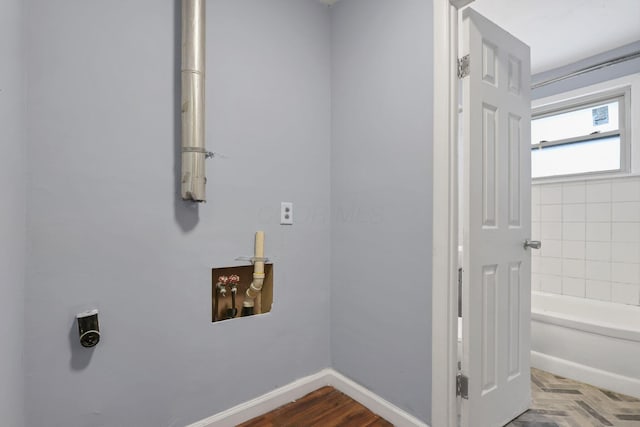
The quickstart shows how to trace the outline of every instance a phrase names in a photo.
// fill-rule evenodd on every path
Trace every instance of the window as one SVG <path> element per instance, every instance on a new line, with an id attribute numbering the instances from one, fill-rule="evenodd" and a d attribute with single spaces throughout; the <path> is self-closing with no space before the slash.
<path id="1" fill-rule="evenodd" d="M 531 138 L 532 150 L 531 157 L 533 178 L 554 177 L 611 172 L 622 172 L 628 170 L 628 147 L 626 127 L 626 113 L 630 89 L 624 88 L 620 90 L 554 104 L 545 107 L 534 109 L 531 125 Z"/>

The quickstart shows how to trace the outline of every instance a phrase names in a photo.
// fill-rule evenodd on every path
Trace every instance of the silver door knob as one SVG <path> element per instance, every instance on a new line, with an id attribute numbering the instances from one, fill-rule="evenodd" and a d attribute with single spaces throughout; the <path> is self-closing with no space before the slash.
<path id="1" fill-rule="evenodd" d="M 524 243 L 524 247 L 525 249 L 529 248 L 536 249 L 540 249 L 541 247 L 541 241 L 531 240 L 526 239 Z"/>

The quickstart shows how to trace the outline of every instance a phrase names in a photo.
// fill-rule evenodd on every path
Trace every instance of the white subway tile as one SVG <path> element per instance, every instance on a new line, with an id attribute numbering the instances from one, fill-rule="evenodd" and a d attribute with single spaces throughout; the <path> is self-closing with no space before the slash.
<path id="1" fill-rule="evenodd" d="M 541 240 L 541 226 L 539 222 L 532 222 L 531 229 L 531 238 L 534 240 Z"/>
<path id="2" fill-rule="evenodd" d="M 595 261 L 586 261 L 586 278 L 591 280 L 606 281 L 611 281 L 611 263 L 607 262 Z"/>
<path id="3" fill-rule="evenodd" d="M 640 242 L 640 223 L 630 223 L 612 223 L 612 241 L 617 242 Z"/>
<path id="4" fill-rule="evenodd" d="M 611 222 L 611 203 L 588 203 L 586 206 L 586 218 L 587 222 Z"/>
<path id="5" fill-rule="evenodd" d="M 531 283 L 532 290 L 539 291 L 541 290 L 541 276 L 538 274 L 532 274 Z"/>
<path id="6" fill-rule="evenodd" d="M 558 222 L 541 222 L 541 236 L 542 240 L 553 239 L 559 240 L 562 239 L 562 223 Z"/>
<path id="7" fill-rule="evenodd" d="M 541 195 L 541 204 L 545 205 L 548 204 L 561 204 L 562 200 L 562 187 L 559 185 L 547 185 L 540 187 Z"/>
<path id="8" fill-rule="evenodd" d="M 629 179 L 620 179 L 612 181 L 612 191 L 611 189 L 612 197 L 612 201 L 640 201 L 640 181 L 636 178 Z"/>
<path id="9" fill-rule="evenodd" d="M 558 294 L 562 294 L 562 282 L 560 276 L 552 275 L 540 275 L 540 279 L 541 281 L 540 286 L 540 290 L 544 292 L 548 292 Z"/>
<path id="10" fill-rule="evenodd" d="M 561 206 L 563 210 L 562 215 L 562 222 L 584 222 L 586 218 L 586 209 L 585 204 L 565 204 Z"/>
<path id="11" fill-rule="evenodd" d="M 584 278 L 585 276 L 585 260 L 563 259 L 562 266 L 562 273 L 563 277 Z"/>
<path id="12" fill-rule="evenodd" d="M 536 204 L 539 205 L 540 203 L 540 185 L 532 185 L 531 190 L 531 196 L 532 204 Z"/>
<path id="13" fill-rule="evenodd" d="M 613 242 L 612 245 L 611 260 L 614 262 L 636 263 L 640 262 L 640 243 L 636 242 Z"/>
<path id="14" fill-rule="evenodd" d="M 540 257 L 540 273 L 547 275 L 553 275 L 562 276 L 562 259 L 558 258 Z"/>
<path id="15" fill-rule="evenodd" d="M 603 261 L 611 261 L 611 242 L 586 242 L 586 254 L 585 258 L 588 260 Z"/>
<path id="16" fill-rule="evenodd" d="M 541 219 L 541 206 L 539 205 L 532 205 L 531 214 L 531 220 L 534 221 L 540 221 Z"/>
<path id="17" fill-rule="evenodd" d="M 631 284 L 612 283 L 612 302 L 633 305 L 640 305 L 640 286 Z"/>
<path id="18" fill-rule="evenodd" d="M 635 284 L 640 284 L 640 264 L 622 263 L 617 263 L 613 262 L 611 270 L 611 278 L 612 282 L 626 283 Z"/>
<path id="19" fill-rule="evenodd" d="M 531 269 L 532 273 L 540 273 L 540 257 L 532 257 L 531 262 Z"/>
<path id="20" fill-rule="evenodd" d="M 611 282 L 602 281 L 586 280 L 586 298 L 607 301 L 611 301 Z"/>
<path id="21" fill-rule="evenodd" d="M 605 242 L 611 240 L 611 223 L 607 222 L 602 223 L 586 223 L 586 241 L 596 241 Z"/>
<path id="22" fill-rule="evenodd" d="M 640 222 L 640 202 L 614 202 L 612 205 L 612 220 L 616 222 Z"/>
<path id="23" fill-rule="evenodd" d="M 574 223 L 563 223 L 562 228 L 562 236 L 563 240 L 572 240 L 577 241 L 582 240 L 583 242 L 586 238 L 586 228 L 584 222 L 578 222 Z"/>
<path id="24" fill-rule="evenodd" d="M 585 259 L 585 241 L 566 241 L 566 240 L 562 242 L 562 254 L 563 258 L 574 259 Z M 546 244 L 547 242 L 543 243 Z"/>
<path id="25" fill-rule="evenodd" d="M 562 199 L 563 203 L 584 203 L 586 200 L 586 186 L 584 182 L 577 183 L 567 183 L 563 184 L 562 189 Z"/>
<path id="26" fill-rule="evenodd" d="M 546 239 L 543 244 L 541 248 L 541 257 L 551 257 L 562 258 L 562 241 L 560 240 Z"/>
<path id="27" fill-rule="evenodd" d="M 585 297 L 585 279 L 567 277 L 563 277 L 562 282 L 562 293 L 565 295 L 569 295 L 579 297 Z"/>
<path id="28" fill-rule="evenodd" d="M 586 185 L 586 202 L 607 202 L 611 201 L 611 184 L 608 182 L 588 182 Z"/>
<path id="29" fill-rule="evenodd" d="M 562 205 L 541 205 L 541 222 L 562 222 Z"/>

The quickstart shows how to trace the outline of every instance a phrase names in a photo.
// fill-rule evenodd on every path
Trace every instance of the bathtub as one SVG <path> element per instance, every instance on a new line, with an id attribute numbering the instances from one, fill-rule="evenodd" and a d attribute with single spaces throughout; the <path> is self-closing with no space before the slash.
<path id="1" fill-rule="evenodd" d="M 533 292 L 532 297 L 531 330 L 531 366 L 562 376 L 597 386 L 606 389 L 640 398 L 640 307 L 591 300 L 580 298 Z"/>

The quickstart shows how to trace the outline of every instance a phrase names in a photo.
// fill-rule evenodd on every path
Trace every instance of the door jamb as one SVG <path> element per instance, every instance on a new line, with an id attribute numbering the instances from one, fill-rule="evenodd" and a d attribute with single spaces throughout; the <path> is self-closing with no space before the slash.
<path id="1" fill-rule="evenodd" d="M 433 159 L 433 223 L 432 266 L 432 374 L 431 426 L 436 427 L 452 427 L 457 425 L 456 375 L 458 371 L 457 362 L 457 319 L 458 297 L 457 277 L 458 263 L 458 148 L 457 144 L 458 124 L 458 82 L 457 73 L 458 39 L 458 8 L 474 0 L 434 0 L 434 108 Z"/>

